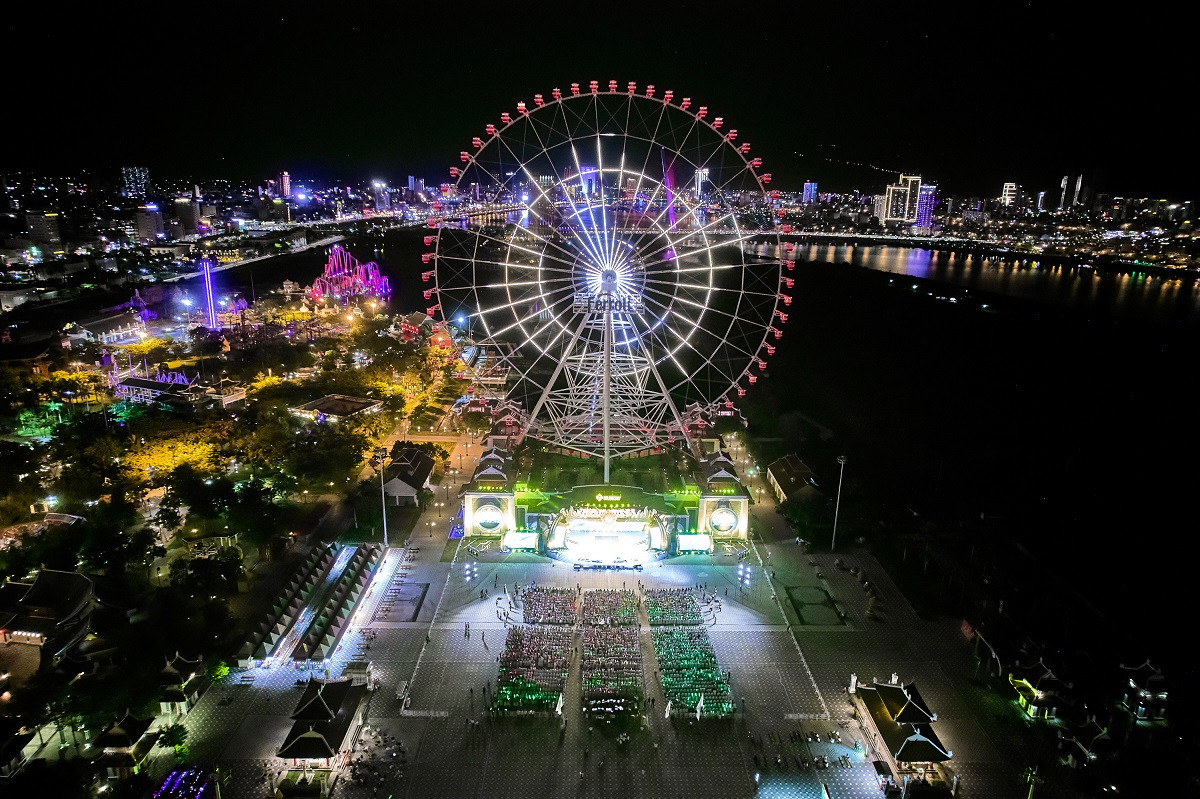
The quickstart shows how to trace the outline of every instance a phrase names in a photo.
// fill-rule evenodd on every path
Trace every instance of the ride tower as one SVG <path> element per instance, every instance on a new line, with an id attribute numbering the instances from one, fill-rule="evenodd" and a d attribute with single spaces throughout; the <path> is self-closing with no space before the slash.
<path id="1" fill-rule="evenodd" d="M 603 482 L 610 482 L 614 460 L 677 445 L 694 452 L 695 429 L 685 408 L 726 409 L 758 379 L 782 334 L 792 280 L 783 271 L 795 267 L 777 238 L 778 192 L 766 191 L 771 177 L 738 134 L 691 99 L 630 83 L 592 81 L 517 104 L 516 114 L 505 113 L 459 154 L 462 165 L 450 169 L 459 187 L 428 221 L 434 250 L 421 257 L 436 285 L 426 293 L 446 320 L 466 321 L 479 352 L 503 359 L 508 367 L 507 397 L 529 411 L 521 436 L 604 462 Z M 703 175 L 703 192 L 691 190 L 695 175 Z"/>

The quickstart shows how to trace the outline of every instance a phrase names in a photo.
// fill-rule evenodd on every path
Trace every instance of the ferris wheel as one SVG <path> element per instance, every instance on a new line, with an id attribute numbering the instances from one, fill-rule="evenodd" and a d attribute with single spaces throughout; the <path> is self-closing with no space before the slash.
<path id="1" fill-rule="evenodd" d="M 434 284 L 426 293 L 443 319 L 468 333 L 483 363 L 498 364 L 510 397 L 528 411 L 527 434 L 576 450 L 605 456 L 606 469 L 610 457 L 685 439 L 711 413 L 729 409 L 764 370 L 786 319 L 793 262 L 755 254 L 780 252 L 776 224 L 778 193 L 766 190 L 771 179 L 747 143 L 718 116 L 671 91 L 596 81 L 518 103 L 474 139 L 450 173 L 457 180 L 434 209 L 423 262 L 434 265 L 422 278 Z"/>

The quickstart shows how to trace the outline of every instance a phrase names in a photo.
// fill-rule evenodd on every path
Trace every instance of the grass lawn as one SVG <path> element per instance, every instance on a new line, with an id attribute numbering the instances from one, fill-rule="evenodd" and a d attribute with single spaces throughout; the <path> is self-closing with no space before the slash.
<path id="1" fill-rule="evenodd" d="M 530 471 L 529 484 L 549 493 L 565 492 L 578 485 L 598 485 L 603 483 L 603 461 L 596 458 L 585 458 L 552 453 L 540 452 L 535 455 L 534 463 Z M 647 457 L 621 459 L 613 461 L 610 475 L 612 484 L 633 486 L 652 493 L 660 493 L 683 488 L 684 482 L 675 467 L 673 458 L 667 455 L 656 455 Z"/>
<path id="2" fill-rule="evenodd" d="M 369 492 L 364 495 L 354 497 L 352 520 L 350 526 L 339 538 L 343 543 L 357 543 L 382 540 L 381 503 L 377 493 Z M 412 533 L 421 511 L 416 507 L 400 507 L 388 505 L 388 531 L 389 543 L 394 546 L 402 544 Z"/>
<path id="3" fill-rule="evenodd" d="M 461 538 L 457 539 L 446 539 L 444 547 L 440 559 L 441 562 L 452 562 L 458 549 L 465 539 Z"/>

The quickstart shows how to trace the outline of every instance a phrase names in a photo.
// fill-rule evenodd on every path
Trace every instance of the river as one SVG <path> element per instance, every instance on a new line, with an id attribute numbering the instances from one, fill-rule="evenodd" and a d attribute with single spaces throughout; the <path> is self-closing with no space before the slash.
<path id="1" fill-rule="evenodd" d="M 376 262 L 393 289 L 391 305 L 393 312 L 406 312 L 431 306 L 436 300 L 425 301 L 423 291 L 433 286 L 432 281 L 423 284 L 421 273 L 431 268 L 422 264 L 421 254 L 430 250 L 423 245 L 423 237 L 429 233 L 425 228 L 392 229 L 381 235 L 353 235 L 338 243 L 361 262 Z M 307 287 L 323 272 L 330 249 L 328 245 L 235 266 L 213 274 L 214 292 L 217 297 L 240 293 L 248 300 L 280 288 L 286 279 Z M 180 280 L 180 286 L 193 297 L 199 298 L 202 292 L 197 276 Z"/>
<path id="2" fill-rule="evenodd" d="M 1049 304 L 1084 313 L 1162 323 L 1193 325 L 1200 323 L 1200 287 L 1195 280 L 1147 275 L 1143 273 L 1123 274 L 1097 270 L 1081 265 L 1045 265 L 1027 255 L 1010 254 L 993 259 L 985 254 L 889 245 L 861 245 L 801 244 L 794 253 L 796 260 L 817 263 L 843 263 L 914 278 L 937 281 L 967 289 Z M 758 244 L 753 250 L 759 255 L 771 255 L 770 248 Z"/>
<path id="3" fill-rule="evenodd" d="M 1096 270 L 1079 264 L 1043 264 L 1027 255 L 989 256 L 985 254 L 892 245 L 801 244 L 793 255 L 799 262 L 848 264 L 907 277 L 935 281 L 968 290 L 1047 304 L 1077 312 L 1163 324 L 1200 325 L 1200 283 L 1193 279 Z M 423 228 L 394 229 L 384 234 L 352 236 L 341 243 L 361 262 L 376 261 L 393 288 L 392 310 L 405 312 L 432 306 L 437 299 L 425 300 L 423 293 L 434 284 L 421 281 L 421 273 L 431 268 L 422 264 L 423 238 L 429 231 Z M 218 296 L 231 292 L 258 295 L 278 288 L 286 278 L 307 286 L 323 271 L 329 247 L 321 247 L 234 267 L 213 276 Z M 774 248 L 759 244 L 750 248 L 758 255 L 771 256 Z M 181 282 L 188 292 L 197 292 L 193 278 Z"/>

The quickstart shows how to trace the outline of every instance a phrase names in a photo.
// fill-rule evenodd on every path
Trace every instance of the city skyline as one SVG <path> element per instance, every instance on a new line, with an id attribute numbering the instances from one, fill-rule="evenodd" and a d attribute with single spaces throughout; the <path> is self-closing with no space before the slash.
<path id="1" fill-rule="evenodd" d="M 463 8 L 446 17 L 429 10 L 391 17 L 383 12 L 316 20 L 293 14 L 243 11 L 234 24 L 227 20 L 166 15 L 160 26 L 178 36 L 178 50 L 198 69 L 181 73 L 139 48 L 114 48 L 113 42 L 143 27 L 136 17 L 45 19 L 29 8 L 7 23 L 17 43 L 14 64 L 37 64 L 59 108 L 79 119 L 71 125 L 58 114 L 33 114 L 13 129 L 6 168 L 64 172 L 144 164 L 159 175 L 190 174 L 240 178 L 289 172 L 340 180 L 373 174 L 443 176 L 471 132 L 539 92 L 589 79 L 650 82 L 695 96 L 748 134 L 781 185 L 800 187 L 804 181 L 868 192 L 902 172 L 920 174 L 957 195 L 992 196 L 1004 181 L 1054 193 L 1060 175 L 1084 173 L 1086 186 L 1112 195 L 1190 197 L 1197 173 L 1170 145 L 1171 131 L 1134 118 L 1141 108 L 1170 108 L 1175 103 L 1170 78 L 1183 51 L 1169 46 L 1174 30 L 1155 31 L 1153 43 L 1141 34 L 1147 21 L 1100 20 L 1061 9 L 1008 9 L 1003 18 L 933 8 L 919 18 L 873 4 L 848 27 L 840 14 L 766 4 L 744 12 L 745 50 L 694 19 L 663 17 L 623 21 L 620 8 L 606 13 L 620 29 L 613 45 L 560 60 L 523 27 Z M 907 66 L 899 77 L 888 73 L 888 52 L 908 41 Z M 1157 75 L 1147 78 L 1128 65 L 1153 56 Z M 262 53 L 243 31 L 257 31 L 272 46 Z M 131 103 L 97 101 L 112 92 L 133 97 Z M 398 53 L 380 46 L 394 33 L 403 44 Z"/>

